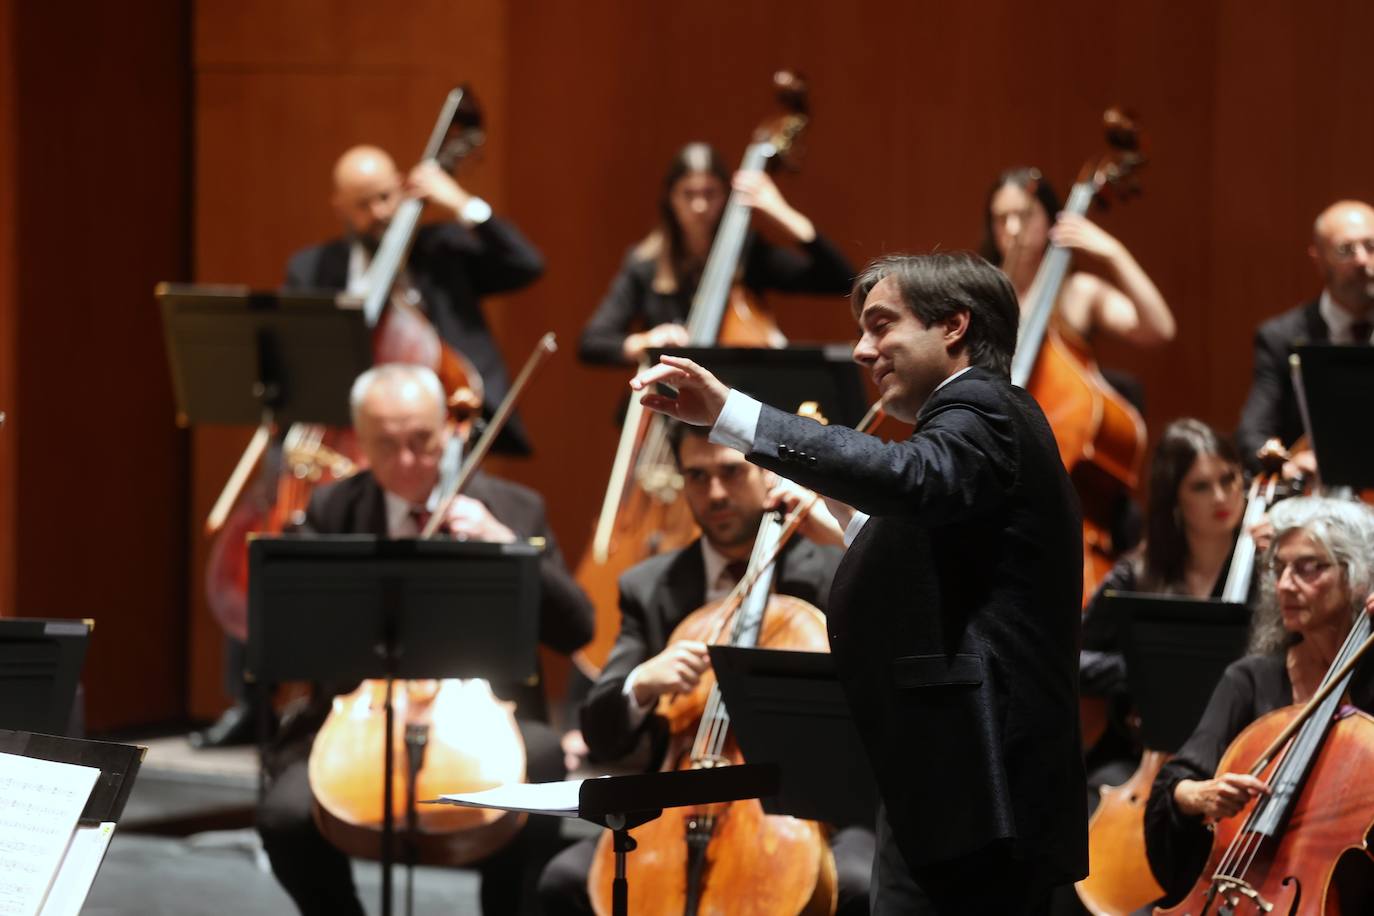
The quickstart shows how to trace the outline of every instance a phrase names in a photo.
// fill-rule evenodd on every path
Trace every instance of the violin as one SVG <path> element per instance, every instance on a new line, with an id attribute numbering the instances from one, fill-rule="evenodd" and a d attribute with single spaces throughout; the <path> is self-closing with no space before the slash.
<path id="1" fill-rule="evenodd" d="M 511 705 L 497 699 L 485 679 L 406 680 L 393 684 L 394 728 L 389 741 L 393 767 L 406 791 L 392 795 L 391 818 L 407 825 L 395 835 L 413 864 L 459 865 L 483 859 L 508 843 L 525 823 L 525 815 L 484 809 L 439 810 L 453 806 L 415 806 L 414 800 L 457 791 L 478 791 L 525 779 L 526 753 Z M 354 857 L 381 858 L 385 811 L 384 761 L 386 680 L 365 680 L 352 693 L 334 698 L 329 715 L 315 738 L 308 764 L 308 779 L 316 801 L 315 819 L 327 840 Z M 552 333 L 543 336 L 476 445 L 457 471 L 440 482 L 438 503 L 420 537 L 432 537 L 510 417 L 514 405 L 537 367 L 556 349 Z"/>
<path id="2" fill-rule="evenodd" d="M 1011 371 L 1013 384 L 1027 389 L 1041 406 L 1058 442 L 1061 458 L 1079 493 L 1084 519 L 1084 602 L 1111 568 L 1115 551 L 1110 538 L 1112 517 L 1121 494 L 1136 488 L 1145 451 L 1146 427 L 1138 411 L 1104 380 L 1089 346 L 1058 317 L 1058 299 L 1070 269 L 1071 251 L 1050 241 L 1028 294 Z M 1125 182 L 1143 163 L 1137 126 L 1121 111 L 1112 108 L 1103 116 L 1110 152 L 1084 165 L 1063 210 L 1082 216 L 1111 189 L 1135 190 Z"/>
<path id="3" fill-rule="evenodd" d="M 1102 788 L 1100 802 L 1088 824 L 1090 874 L 1074 885 L 1084 907 L 1095 916 L 1127 916 L 1165 895 L 1150 869 L 1145 847 L 1144 822 L 1146 804 L 1155 778 L 1171 755 L 1161 750 L 1146 748 L 1133 775 L 1121 785 Z M 1258 454 L 1266 469 L 1252 480 L 1238 535 L 1221 595 L 1223 602 L 1247 603 L 1254 575 L 1257 547 L 1250 533 L 1278 500 L 1301 492 L 1283 480 L 1281 469 L 1287 453 L 1265 448 Z"/>
<path id="4" fill-rule="evenodd" d="M 1239 815 L 1213 823 L 1213 846 L 1202 872 L 1190 893 L 1176 907 L 1155 910 L 1156 916 L 1301 916 L 1307 914 L 1374 912 L 1374 888 L 1368 844 L 1374 824 L 1374 716 L 1341 704 L 1355 665 L 1374 645 L 1374 623 L 1368 613 L 1361 613 L 1310 702 L 1272 711 L 1252 723 L 1229 745 L 1216 773 L 1247 772 L 1266 781 L 1273 793 L 1253 798 Z"/>
<path id="5" fill-rule="evenodd" d="M 617 585 L 620 573 L 649 556 L 685 545 L 696 535 L 696 527 L 681 497 L 682 484 L 667 441 L 664 419 L 630 398 L 610 476 L 589 550 L 577 565 L 576 579 L 598 610 L 594 639 L 574 657 L 588 678 L 594 679 L 607 658 L 618 630 Z M 731 190 L 688 313 L 688 347 L 707 347 L 721 343 L 737 346 L 783 347 L 787 340 L 754 294 L 737 281 L 749 238 L 751 211 L 737 192 Z M 763 170 L 787 160 L 809 123 L 807 88 L 802 78 L 783 70 L 772 78 L 782 113 L 759 124 L 744 155 L 740 170 Z"/>

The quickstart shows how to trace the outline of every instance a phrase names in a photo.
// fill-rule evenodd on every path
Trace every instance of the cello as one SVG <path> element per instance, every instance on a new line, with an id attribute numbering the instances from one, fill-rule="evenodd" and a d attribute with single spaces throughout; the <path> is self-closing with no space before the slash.
<path id="1" fill-rule="evenodd" d="M 787 816 L 764 814 L 758 799 L 694 808 L 673 808 L 633 831 L 638 851 L 627 863 L 631 912 L 646 914 L 829 914 L 835 910 L 837 889 L 834 859 L 820 824 Z M 824 617 L 818 609 L 799 598 L 771 594 L 777 554 L 795 524 L 771 514 L 761 525 L 745 575 L 728 597 L 708 603 L 681 621 L 667 641 L 687 639 L 713 643 L 728 629 L 728 644 L 821 652 L 829 651 Z M 664 769 L 722 766 L 742 762 L 714 674 L 708 670 L 691 693 L 662 696 L 657 711 L 667 719 L 672 737 Z M 602 832 L 589 876 L 588 889 L 594 912 L 601 916 L 611 913 L 614 854 L 609 832 Z M 796 524 L 805 512 L 793 513 Z"/>
<path id="2" fill-rule="evenodd" d="M 313 488 L 350 475 L 361 458 L 351 432 L 315 424 L 297 423 L 287 429 L 281 450 L 269 449 L 270 429 L 259 428 L 207 518 L 206 533 L 218 535 L 210 551 L 206 575 L 206 599 L 213 615 L 228 635 L 246 641 L 247 535 L 278 533 L 301 524 Z M 373 363 L 401 362 L 427 366 L 436 371 L 448 394 L 450 411 L 458 422 L 482 409 L 484 394 L 481 376 L 468 359 L 443 340 L 416 304 L 411 291 L 397 288 L 424 206 L 424 200 L 408 198 L 398 206 L 369 265 L 362 311 L 372 331 Z M 450 173 L 484 142 L 481 111 L 467 86 L 449 92 L 420 161 L 433 160 Z M 265 456 L 266 464 L 257 486 L 243 490 L 254 464 Z"/>
<path id="3" fill-rule="evenodd" d="M 1144 822 L 1146 804 L 1156 776 L 1171 755 L 1163 751 L 1146 748 L 1133 775 L 1121 785 L 1101 788 L 1101 799 L 1088 824 L 1090 874 L 1075 885 L 1080 901 L 1093 916 L 1127 916 L 1165 895 L 1150 869 L 1145 849 Z M 1267 469 L 1252 481 L 1233 554 L 1220 598 L 1227 603 L 1245 604 L 1248 600 L 1254 575 L 1257 547 L 1249 533 L 1278 500 L 1296 494 L 1293 486 L 1282 479 L 1281 468 L 1287 454 L 1277 450 L 1263 450 L 1259 456 Z"/>
<path id="4" fill-rule="evenodd" d="M 391 766 L 404 777 L 406 793 L 391 796 L 390 818 L 406 818 L 406 828 L 395 834 L 414 864 L 460 865 L 481 859 L 507 844 L 524 824 L 524 815 L 480 809 L 440 810 L 451 806 L 415 807 L 414 800 L 451 791 L 477 791 L 525 779 L 525 749 L 510 705 L 497 700 L 486 680 L 398 681 L 365 680 L 352 693 L 334 698 L 328 717 L 315 738 L 308 764 L 309 782 L 316 801 L 315 819 L 325 838 L 350 855 L 381 859 L 387 816 L 383 747 L 387 729 L 385 710 L 389 692 L 396 712 L 389 743 Z M 456 473 L 441 481 L 437 506 L 420 536 L 432 538 L 506 423 L 531 374 L 555 348 L 552 334 L 544 335 L 475 446 Z"/>
<path id="5" fill-rule="evenodd" d="M 1070 269 L 1071 252 L 1050 241 L 1024 304 L 1020 332 L 1011 370 L 1013 383 L 1030 391 L 1043 410 L 1058 442 L 1061 458 L 1079 493 L 1084 519 L 1084 602 L 1110 569 L 1115 556 L 1110 533 L 1113 513 L 1119 494 L 1136 488 L 1145 450 L 1146 428 L 1140 413 L 1104 380 L 1088 345 L 1058 317 L 1058 299 Z M 1145 161 L 1139 150 L 1139 134 L 1132 120 L 1113 108 L 1103 116 L 1110 153 L 1084 165 L 1064 207 L 1064 212 L 1085 215 L 1095 201 L 1111 187 L 1120 187 Z"/>
<path id="6" fill-rule="evenodd" d="M 634 564 L 657 553 L 683 546 L 695 536 L 695 526 L 680 495 L 683 486 L 668 446 L 663 420 L 631 397 L 618 442 L 610 477 L 594 529 L 591 545 L 577 566 L 576 579 L 598 611 L 594 639 L 573 657 L 587 676 L 593 679 L 608 656 L 618 631 L 617 584 L 620 574 Z M 787 343 L 772 317 L 757 298 L 737 281 L 749 237 L 751 210 L 733 189 L 726 203 L 687 317 L 688 346 L 701 347 L 718 344 L 779 347 Z M 760 123 L 740 165 L 742 171 L 763 170 L 786 159 L 809 122 L 806 84 L 796 75 L 782 70 L 773 76 L 774 88 L 783 113 Z"/>
<path id="7" fill-rule="evenodd" d="M 1272 711 L 1252 723 L 1233 740 L 1219 764 L 1216 773 L 1247 772 L 1266 781 L 1273 791 L 1251 800 L 1239 815 L 1213 823 L 1212 849 L 1197 883 L 1176 907 L 1155 910 L 1156 916 L 1302 916 L 1306 914 L 1367 913 L 1374 910 L 1374 856 L 1369 847 L 1374 820 L 1374 716 L 1341 704 L 1355 665 L 1374 644 L 1374 618 L 1361 612 L 1318 689 L 1306 706 L 1295 705 Z"/>

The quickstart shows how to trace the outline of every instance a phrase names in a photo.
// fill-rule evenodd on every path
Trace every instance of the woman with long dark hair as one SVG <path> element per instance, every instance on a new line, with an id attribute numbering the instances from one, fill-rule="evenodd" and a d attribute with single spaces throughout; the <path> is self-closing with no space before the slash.
<path id="1" fill-rule="evenodd" d="M 1076 214 L 1060 213 L 1061 203 L 1049 182 L 1034 169 L 1019 167 L 1003 172 L 989 190 L 984 213 L 984 236 L 979 253 L 1006 272 L 1023 304 L 1049 242 L 1074 251 L 1076 258 L 1075 268 L 1065 281 L 1058 305 L 1059 318 L 1080 337 L 1089 340 L 1099 331 L 1134 344 L 1152 346 L 1170 341 L 1177 331 L 1174 318 L 1160 291 L 1122 243 L 1093 222 Z"/>
<path id="2" fill-rule="evenodd" d="M 637 362 L 647 348 L 686 344 L 685 320 L 731 189 L 792 245 L 783 248 L 751 234 L 741 264 L 741 282 L 750 291 L 777 290 L 786 292 L 841 295 L 847 293 L 854 271 L 849 261 L 816 230 L 811 220 L 787 202 L 770 176 L 761 171 L 739 171 L 732 176 L 716 151 L 706 143 L 688 143 L 674 157 L 663 181 L 659 202 L 659 225 L 629 252 L 606 295 L 582 333 L 578 354 L 585 363 L 626 364 Z"/>

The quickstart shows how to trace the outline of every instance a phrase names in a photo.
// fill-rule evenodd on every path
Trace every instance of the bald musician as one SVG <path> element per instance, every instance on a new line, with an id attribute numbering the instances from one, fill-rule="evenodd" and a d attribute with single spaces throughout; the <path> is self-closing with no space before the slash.
<path id="1" fill-rule="evenodd" d="M 342 291 L 362 295 L 366 290 L 366 270 L 393 216 L 406 196 L 421 199 L 448 220 L 420 226 L 397 288 L 412 299 L 428 317 L 443 339 L 473 362 L 484 382 L 488 411 L 498 404 L 510 388 L 507 369 L 480 307 L 481 297 L 519 290 L 536 280 L 543 271 L 543 257 L 512 224 L 494 215 L 489 203 L 471 194 L 434 162 L 420 163 L 403 179 L 390 156 L 378 147 L 363 145 L 346 150 L 334 167 L 332 205 L 344 228 L 344 236 L 294 253 L 288 264 L 285 284 L 288 288 Z M 515 417 L 496 442 L 496 451 L 525 455 L 531 449 L 522 424 Z"/>
<path id="2" fill-rule="evenodd" d="M 1364 202 L 1349 200 L 1332 203 L 1315 220 L 1309 254 L 1325 287 L 1316 299 L 1264 322 L 1256 333 L 1252 384 L 1236 434 L 1242 457 L 1251 467 L 1258 467 L 1257 451 L 1273 438 L 1290 447 L 1304 432 L 1288 362 L 1292 350 L 1297 344 L 1320 343 L 1369 345 L 1374 334 L 1374 209 Z M 1305 450 L 1294 456 L 1285 472 L 1315 471 L 1314 454 Z"/>

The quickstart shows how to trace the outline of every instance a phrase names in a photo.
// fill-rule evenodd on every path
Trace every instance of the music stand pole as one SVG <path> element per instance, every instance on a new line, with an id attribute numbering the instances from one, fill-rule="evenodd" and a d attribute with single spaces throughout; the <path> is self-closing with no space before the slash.
<path id="1" fill-rule="evenodd" d="M 615 861 L 615 874 L 612 885 L 612 916 L 627 916 L 628 908 L 627 854 L 635 849 L 637 845 L 636 841 L 631 837 L 627 828 L 627 818 L 623 815 L 606 815 L 606 825 L 612 832 Z"/>

